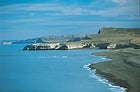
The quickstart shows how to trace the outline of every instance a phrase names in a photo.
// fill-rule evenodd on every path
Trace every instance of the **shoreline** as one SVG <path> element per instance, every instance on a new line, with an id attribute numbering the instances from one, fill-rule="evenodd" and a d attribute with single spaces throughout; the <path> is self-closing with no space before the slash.
<path id="1" fill-rule="evenodd" d="M 98 79 L 96 80 L 103 84 L 108 85 L 110 90 L 112 90 L 114 92 L 126 92 L 126 88 L 119 86 L 116 85 L 112 82 L 111 82 L 105 77 L 100 74 L 98 74 L 96 73 L 96 69 L 92 69 L 87 66 L 90 66 L 92 64 L 86 64 L 88 65 L 84 65 L 83 68 L 89 71 L 90 75 L 90 77 L 92 77 L 96 79 Z"/>
<path id="2" fill-rule="evenodd" d="M 140 54 L 140 49 L 139 49 L 127 48 L 129 49 L 112 50 L 110 50 L 102 52 L 92 53 L 92 55 L 100 56 L 104 56 L 108 59 L 110 60 L 105 60 L 105 62 L 100 62 L 93 64 L 92 64 L 88 66 L 92 71 L 93 68 L 93 70 L 95 69 L 97 74 L 98 74 L 104 77 L 108 80 L 115 85 L 117 85 L 124 88 L 128 88 L 127 89 L 125 92 L 140 92 L 140 87 L 139 89 L 140 83 L 140 77 L 139 79 L 140 73 L 140 61 L 139 63 L 140 57 L 139 58 Z"/>

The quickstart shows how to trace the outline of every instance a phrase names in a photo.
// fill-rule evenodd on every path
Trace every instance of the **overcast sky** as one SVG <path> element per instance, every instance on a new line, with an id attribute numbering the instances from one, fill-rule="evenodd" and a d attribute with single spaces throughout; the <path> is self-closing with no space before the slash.
<path id="1" fill-rule="evenodd" d="M 126 27 L 132 28 L 139 27 L 140 29 L 140 5 L 140 0 L 0 0 L 0 40 L 8 40 L 25 39 L 38 37 L 51 35 L 55 35 L 76 34 L 88 34 L 93 33 L 93 34 L 97 33 L 98 30 L 103 27 Z"/>

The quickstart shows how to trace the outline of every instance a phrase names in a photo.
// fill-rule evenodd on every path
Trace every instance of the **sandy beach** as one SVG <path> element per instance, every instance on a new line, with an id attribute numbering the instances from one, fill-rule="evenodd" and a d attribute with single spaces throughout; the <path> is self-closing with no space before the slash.
<path id="1" fill-rule="evenodd" d="M 112 82 L 116 85 L 126 88 L 127 88 L 126 92 L 140 92 L 140 87 L 139 89 L 140 85 L 140 49 L 137 49 L 130 48 L 126 49 L 113 50 L 103 51 L 105 52 L 92 53 L 93 55 L 102 56 L 107 56 L 108 59 L 112 59 L 111 60 L 103 62 L 100 62 L 95 64 L 91 64 L 89 67 L 92 69 L 96 69 L 96 73 L 99 74 L 100 74 L 105 77 L 111 82 Z"/>

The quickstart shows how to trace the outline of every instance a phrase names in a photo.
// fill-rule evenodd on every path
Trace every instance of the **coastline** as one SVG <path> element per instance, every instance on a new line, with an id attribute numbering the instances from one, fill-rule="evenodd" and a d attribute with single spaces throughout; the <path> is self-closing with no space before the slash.
<path id="1" fill-rule="evenodd" d="M 101 62 L 94 64 L 89 65 L 90 70 L 91 69 L 95 69 L 97 74 L 98 74 L 104 77 L 108 80 L 115 85 L 117 85 L 119 86 L 127 89 L 126 92 L 140 92 L 140 80 L 139 82 L 140 78 L 140 61 L 139 63 L 140 58 L 139 55 L 140 57 L 140 49 L 137 49 L 129 48 L 127 49 L 112 50 L 104 51 L 105 52 L 92 53 L 93 55 L 100 56 L 108 56 L 106 57 L 110 60 L 108 62 L 108 60 L 104 62 Z"/>
<path id="2" fill-rule="evenodd" d="M 87 66 L 90 66 L 92 64 L 86 64 L 88 65 L 84 65 L 83 68 L 89 71 L 90 75 L 90 77 L 97 79 L 97 81 L 98 81 L 103 84 L 108 85 L 110 90 L 112 90 L 114 92 L 125 92 L 126 90 L 126 88 L 115 85 L 113 84 L 115 83 L 113 83 L 108 80 L 106 79 L 108 78 L 106 78 L 100 74 L 98 74 L 96 73 L 96 69 L 92 69 Z"/>

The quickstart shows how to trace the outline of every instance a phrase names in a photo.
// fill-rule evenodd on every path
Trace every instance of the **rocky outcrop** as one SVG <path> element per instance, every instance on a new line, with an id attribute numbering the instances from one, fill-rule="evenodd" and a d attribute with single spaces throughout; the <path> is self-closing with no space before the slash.
<path id="1" fill-rule="evenodd" d="M 110 43 L 107 47 L 107 49 L 117 49 L 130 48 L 140 48 L 140 46 L 135 44 L 130 43 L 126 44 L 122 43 Z"/>
<path id="2" fill-rule="evenodd" d="M 66 43 L 66 44 L 69 50 L 70 49 L 80 49 L 91 48 L 95 48 L 96 47 L 95 44 L 87 43 L 82 43 L 76 42 L 78 43 L 74 42 L 71 42 L 73 43 Z"/>
<path id="3" fill-rule="evenodd" d="M 41 40 L 45 43 L 38 43 L 26 46 L 24 49 L 25 50 L 52 50 L 63 49 L 61 50 L 70 49 L 83 49 L 87 48 L 97 49 L 116 49 L 129 48 L 133 48 L 140 49 L 140 28 L 103 28 L 99 30 L 98 34 L 94 34 L 86 35 L 85 37 L 79 36 L 81 37 L 73 37 L 75 36 L 67 37 L 63 36 L 59 37 L 53 37 L 43 38 L 39 39 Z M 64 43 L 65 44 L 60 44 L 60 43 Z"/>
<path id="4" fill-rule="evenodd" d="M 117 45 L 117 44 L 114 43 L 110 43 L 107 47 L 107 49 L 115 49 Z"/>
<path id="5" fill-rule="evenodd" d="M 96 48 L 95 44 L 89 43 L 86 44 L 85 42 L 85 46 L 84 44 L 83 48 Z"/>
<path id="6" fill-rule="evenodd" d="M 69 42 L 71 43 L 66 43 L 66 45 L 68 48 L 69 49 L 82 49 L 85 45 L 81 43 L 73 42 Z"/>
<path id="7" fill-rule="evenodd" d="M 38 43 L 36 44 L 28 45 L 23 48 L 23 50 L 67 50 L 68 48 L 65 44 L 55 43 L 48 43 L 50 44 L 44 43 Z"/>
<path id="8" fill-rule="evenodd" d="M 126 44 L 122 43 L 97 43 L 93 44 L 89 43 L 69 43 L 65 44 L 55 43 L 48 43 L 50 44 L 44 43 L 38 43 L 36 44 L 28 45 L 23 48 L 23 50 L 64 50 L 79 49 L 86 49 L 84 48 L 93 49 L 119 49 L 128 48 L 132 48 L 139 49 L 140 47 L 140 45 L 138 45 L 130 43 Z"/>
<path id="9" fill-rule="evenodd" d="M 110 44 L 108 43 L 99 43 L 95 45 L 97 48 L 102 49 L 107 49 L 107 46 Z"/>

